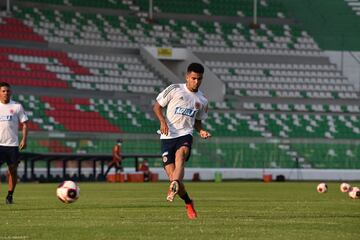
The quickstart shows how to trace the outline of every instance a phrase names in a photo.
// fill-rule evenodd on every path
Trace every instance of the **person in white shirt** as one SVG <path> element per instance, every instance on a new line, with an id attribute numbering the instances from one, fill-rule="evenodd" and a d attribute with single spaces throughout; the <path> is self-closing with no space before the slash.
<path id="1" fill-rule="evenodd" d="M 204 67 L 198 63 L 192 63 L 187 67 L 186 79 L 186 83 L 182 84 L 173 84 L 169 86 L 159 94 L 153 107 L 154 112 L 160 122 L 161 146 L 163 165 L 170 182 L 170 185 L 167 197 L 168 201 L 172 202 L 177 193 L 185 202 L 188 218 L 193 219 L 198 217 L 194 207 L 194 202 L 190 198 L 186 190 L 183 182 L 185 162 L 189 160 L 193 138 L 192 136 L 194 128 L 199 133 L 200 137 L 205 139 L 211 137 L 211 134 L 203 128 L 202 123 L 207 117 L 208 105 L 208 101 L 199 88 L 203 80 Z M 162 111 L 166 106 L 166 118 Z"/>
<path id="2" fill-rule="evenodd" d="M 27 124 L 28 118 L 21 104 L 11 100 L 11 88 L 9 84 L 5 82 L 0 82 L 0 165 L 5 162 L 7 163 L 9 176 L 8 181 L 8 193 L 6 199 L 6 204 L 13 204 L 13 194 L 16 186 L 17 180 L 17 170 L 18 164 L 19 150 L 22 150 L 26 148 L 26 146 L 28 131 Z M 18 133 L 19 123 L 22 123 L 22 138 L 19 143 L 18 137 Z"/>

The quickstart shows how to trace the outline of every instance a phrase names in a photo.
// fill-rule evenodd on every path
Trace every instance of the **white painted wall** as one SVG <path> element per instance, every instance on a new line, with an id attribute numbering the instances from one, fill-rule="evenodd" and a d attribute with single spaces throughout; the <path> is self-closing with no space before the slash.
<path id="1" fill-rule="evenodd" d="M 209 168 L 186 168 L 185 173 L 185 180 L 191 180 L 194 173 L 199 172 L 201 180 L 214 180 L 215 172 L 221 172 L 223 180 L 236 180 L 241 179 L 248 180 L 255 179 L 262 180 L 264 174 L 271 174 L 273 181 L 275 180 L 277 175 L 284 175 L 286 180 L 310 180 L 323 181 L 327 180 L 338 181 L 356 181 L 360 180 L 360 170 L 326 169 L 250 169 L 228 168 L 213 169 Z M 160 179 L 166 180 L 165 174 L 160 174 Z M 160 173 L 163 172 L 163 169 L 159 169 Z"/>

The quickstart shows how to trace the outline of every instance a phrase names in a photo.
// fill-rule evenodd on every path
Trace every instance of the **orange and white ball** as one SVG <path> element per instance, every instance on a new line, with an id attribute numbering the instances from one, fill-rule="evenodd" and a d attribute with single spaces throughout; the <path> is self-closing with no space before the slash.
<path id="1" fill-rule="evenodd" d="M 321 183 L 317 185 L 317 192 L 320 193 L 326 193 L 328 190 L 327 184 L 325 183 Z"/>

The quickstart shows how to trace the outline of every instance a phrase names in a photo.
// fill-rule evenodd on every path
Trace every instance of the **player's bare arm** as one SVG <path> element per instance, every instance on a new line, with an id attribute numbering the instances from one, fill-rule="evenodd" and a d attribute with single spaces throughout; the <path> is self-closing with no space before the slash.
<path id="1" fill-rule="evenodd" d="M 201 138 L 206 139 L 212 136 L 211 135 L 211 134 L 203 128 L 202 123 L 202 121 L 200 120 L 195 120 L 194 129 L 195 127 L 195 129 L 199 134 Z"/>
<path id="2" fill-rule="evenodd" d="M 23 122 L 22 125 L 22 138 L 19 144 L 19 150 L 21 150 L 25 149 L 27 144 L 28 128 L 27 122 Z"/>
<path id="3" fill-rule="evenodd" d="M 162 112 L 162 108 L 163 109 L 159 103 L 157 102 L 156 102 L 153 107 L 153 110 L 160 123 L 160 132 L 165 135 L 168 135 L 169 129 L 164 116 Z"/>

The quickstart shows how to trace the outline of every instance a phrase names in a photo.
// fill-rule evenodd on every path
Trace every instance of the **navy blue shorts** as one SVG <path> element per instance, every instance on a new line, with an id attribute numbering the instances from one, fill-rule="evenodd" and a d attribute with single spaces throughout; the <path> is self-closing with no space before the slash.
<path id="1" fill-rule="evenodd" d="M 175 156 L 176 152 L 180 147 L 185 146 L 189 148 L 189 154 L 186 160 L 187 161 L 189 160 L 191 153 L 191 148 L 193 139 L 192 135 L 189 134 L 187 135 L 172 139 L 161 139 L 161 148 L 163 164 L 164 167 L 169 164 L 175 163 Z"/>
<path id="2" fill-rule="evenodd" d="M 12 166 L 16 164 L 16 165 L 18 164 L 19 152 L 19 148 L 16 146 L 0 146 L 0 165 L 1 165 L 5 162 L 6 162 L 8 166 Z"/>

